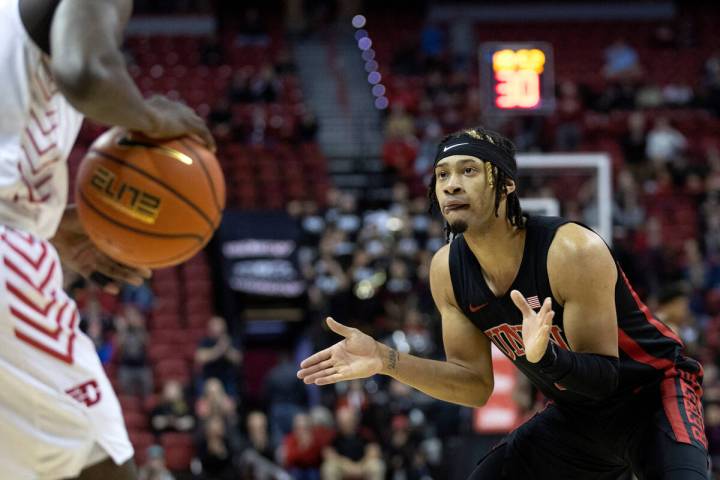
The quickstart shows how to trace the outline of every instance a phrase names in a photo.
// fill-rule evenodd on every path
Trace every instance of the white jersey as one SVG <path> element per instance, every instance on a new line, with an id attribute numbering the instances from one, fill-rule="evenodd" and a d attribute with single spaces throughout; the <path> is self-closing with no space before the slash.
<path id="1" fill-rule="evenodd" d="M 0 478 L 18 480 L 51 480 L 76 477 L 84 468 L 109 456 L 119 465 L 133 456 L 118 400 L 103 369 L 92 340 L 79 330 L 79 314 L 75 303 L 63 290 L 63 273 L 57 253 L 47 239 L 54 235 L 66 204 L 68 184 L 67 159 L 83 119 L 58 92 L 49 70 L 49 58 L 33 44 L 20 20 L 17 0 L 0 0 Z"/>
<path id="2" fill-rule="evenodd" d="M 21 22 L 17 0 L 0 0 L 0 224 L 23 230 L 41 238 L 50 238 L 54 235 L 67 202 L 68 186 L 67 160 L 82 123 L 83 118 L 58 91 L 50 70 L 50 59 L 32 41 Z"/>

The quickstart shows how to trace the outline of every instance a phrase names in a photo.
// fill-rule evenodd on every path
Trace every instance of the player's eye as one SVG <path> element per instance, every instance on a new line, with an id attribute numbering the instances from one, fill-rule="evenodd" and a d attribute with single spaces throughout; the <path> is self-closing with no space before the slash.
<path id="1" fill-rule="evenodd" d="M 447 172 L 443 171 L 438 171 L 436 175 L 438 179 L 443 179 L 447 178 Z"/>
<path id="2" fill-rule="evenodd" d="M 464 169 L 464 173 L 470 175 L 468 174 L 472 174 L 478 171 L 477 170 L 477 169 L 473 167 L 467 167 Z"/>

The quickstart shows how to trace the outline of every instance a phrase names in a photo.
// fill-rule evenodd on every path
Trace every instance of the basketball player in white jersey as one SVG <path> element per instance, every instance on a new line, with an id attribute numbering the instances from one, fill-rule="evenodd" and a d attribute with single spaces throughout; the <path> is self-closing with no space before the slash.
<path id="1" fill-rule="evenodd" d="M 191 133 L 202 138 L 213 148 L 212 139 L 202 120 L 188 107 L 161 97 L 145 101 L 127 72 L 120 49 L 124 28 L 131 14 L 133 0 L 0 0 L 0 478 L 9 480 L 68 479 L 135 480 L 133 454 L 118 401 L 103 370 L 91 340 L 78 330 L 78 312 L 74 302 L 64 293 L 61 263 L 88 277 L 139 284 L 151 272 L 122 266 L 96 250 L 83 232 L 72 207 L 66 209 L 68 182 L 66 161 L 85 115 L 100 123 L 141 132 L 153 138 L 169 138 Z"/>

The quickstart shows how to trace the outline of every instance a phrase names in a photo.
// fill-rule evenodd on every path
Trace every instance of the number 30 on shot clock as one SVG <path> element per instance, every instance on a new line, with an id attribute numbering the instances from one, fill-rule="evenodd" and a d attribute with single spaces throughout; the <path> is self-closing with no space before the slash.
<path id="1" fill-rule="evenodd" d="M 514 43 L 493 42 L 482 44 L 480 50 L 480 69 L 481 89 L 483 93 L 483 109 L 486 114 L 548 114 L 553 111 L 555 102 L 554 95 L 553 57 L 550 45 L 543 42 L 534 42 Z"/>

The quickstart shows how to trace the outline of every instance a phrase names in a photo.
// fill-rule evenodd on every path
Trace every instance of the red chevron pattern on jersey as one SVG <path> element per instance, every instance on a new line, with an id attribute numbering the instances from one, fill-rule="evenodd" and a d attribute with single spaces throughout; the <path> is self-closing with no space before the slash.
<path id="1" fill-rule="evenodd" d="M 32 80 L 37 88 L 33 89 L 34 96 L 33 101 L 29 114 L 29 121 L 22 135 L 21 145 L 24 158 L 17 166 L 22 180 L 26 188 L 26 194 L 24 200 L 34 203 L 43 203 L 49 200 L 51 196 L 51 190 L 42 187 L 46 186 L 53 175 L 46 169 L 59 161 L 61 157 L 56 138 L 55 133 L 58 128 L 57 112 L 53 106 L 53 99 L 57 91 L 47 66 L 43 61 L 42 66 Z M 21 200 L 19 196 L 14 201 Z"/>
<path id="2" fill-rule="evenodd" d="M 46 241 L 39 240 L 28 234 L 5 228 L 0 235 L 0 250 L 6 275 L 5 285 L 9 310 L 14 321 L 14 331 L 16 338 L 45 353 L 69 364 L 73 364 L 73 344 L 79 315 L 75 305 L 58 286 L 61 281 L 61 268 L 55 256 L 49 252 L 51 248 Z"/>

